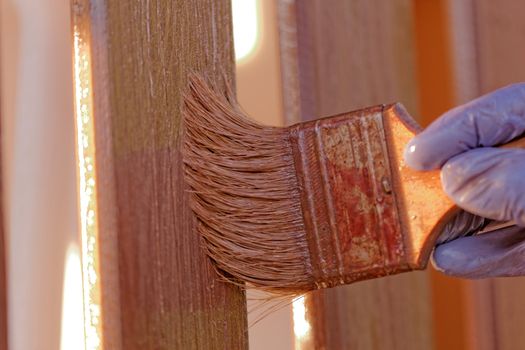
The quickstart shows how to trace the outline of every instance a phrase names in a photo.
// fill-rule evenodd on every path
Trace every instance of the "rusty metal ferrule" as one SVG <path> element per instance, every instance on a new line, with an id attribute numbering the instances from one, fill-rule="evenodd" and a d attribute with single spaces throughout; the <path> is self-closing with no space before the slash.
<path id="1" fill-rule="evenodd" d="M 392 174 L 384 132 L 383 111 L 388 106 L 377 106 L 371 108 L 296 125 L 290 127 L 290 138 L 301 196 L 303 217 L 310 252 L 312 272 L 316 288 L 324 288 L 411 270 L 407 262 L 395 196 L 392 190 Z"/>

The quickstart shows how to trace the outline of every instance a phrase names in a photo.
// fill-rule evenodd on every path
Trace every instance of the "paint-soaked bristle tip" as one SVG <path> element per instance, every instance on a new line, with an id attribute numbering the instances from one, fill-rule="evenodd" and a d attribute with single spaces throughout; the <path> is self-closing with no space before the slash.
<path id="1" fill-rule="evenodd" d="M 312 289 L 312 279 L 298 186 L 290 143 L 287 129 L 262 126 L 250 120 L 238 106 L 227 83 L 222 91 L 199 76 L 193 75 L 189 81 L 189 90 L 184 99 L 184 148 L 185 179 L 190 188 L 191 207 L 198 219 L 198 231 L 203 237 L 206 251 L 224 277 L 235 283 L 244 282 L 251 286 L 274 293 L 288 295 L 300 294 Z"/>

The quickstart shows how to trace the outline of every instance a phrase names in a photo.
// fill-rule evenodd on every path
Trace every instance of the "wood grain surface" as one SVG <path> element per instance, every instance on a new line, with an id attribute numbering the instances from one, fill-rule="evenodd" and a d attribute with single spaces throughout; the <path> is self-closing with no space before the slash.
<path id="1" fill-rule="evenodd" d="M 495 2 L 487 0 L 474 1 L 470 0 L 460 2 L 448 0 L 448 21 L 449 25 L 453 71 L 451 79 L 454 83 L 454 104 L 460 104 L 485 93 L 512 83 L 525 81 L 525 47 L 522 42 L 525 35 L 525 23 L 522 19 L 522 15 L 525 11 L 525 2 L 506 0 Z M 521 325 L 525 322 L 525 303 L 522 297 L 525 293 L 525 278 L 505 278 L 466 282 L 463 293 L 466 301 L 467 321 L 467 337 L 469 349 L 483 350 L 506 349 L 525 349 L 525 334 Z"/>
<path id="2" fill-rule="evenodd" d="M 281 68 L 281 81 L 283 93 L 283 106 L 284 114 L 283 118 L 286 125 L 290 125 L 302 121 L 301 114 L 300 92 L 299 79 L 298 44 L 297 10 L 296 0 L 277 0 L 277 11 L 279 35 L 279 40 Z"/>
<path id="3" fill-rule="evenodd" d="M 286 0 L 281 3 L 280 10 L 285 12 L 281 14 L 281 50 L 285 108 L 289 121 L 295 121 L 297 112 L 302 120 L 340 113 L 371 105 L 398 101 L 403 103 L 412 115 L 417 115 L 418 103 L 415 70 L 415 55 L 413 37 L 413 14 L 411 1 L 384 2 L 380 1 L 344 1 L 340 0 L 316 1 Z M 433 326 L 429 277 L 427 273 L 411 273 L 312 293 L 306 300 L 306 318 L 311 326 L 310 334 L 297 340 L 300 349 L 433 349 Z M 299 109 L 295 109 L 293 101 L 298 101 Z"/>
<path id="4" fill-rule="evenodd" d="M 8 320 L 7 297 L 7 282 L 6 269 L 7 271 L 6 262 L 6 244 L 4 236 L 3 216 L 3 212 L 0 207 L 0 223 L 2 223 L 0 226 L 0 350 L 8 350 L 8 325 L 7 318 Z"/>
<path id="5" fill-rule="evenodd" d="M 3 201 L 0 201 L 0 350 L 8 350 L 8 326 L 7 321 L 8 317 L 7 312 L 7 278 L 6 273 L 7 269 L 6 262 L 7 261 L 5 235 L 4 217 L 3 210 Z M 2 173 L 0 170 L 0 198 L 3 198 L 3 188 Z M 0 124 L 0 140 L 4 139 L 1 132 L 2 128 Z M 0 147 L 0 161 L 2 157 L 2 151 Z M 0 98 L 0 106 L 2 102 Z M 1 85 L 0 87 L 0 93 L 1 91 Z"/>
<path id="6" fill-rule="evenodd" d="M 7 268 L 6 264 L 7 258 L 6 252 L 5 231 L 3 209 L 3 205 L 0 204 L 0 350 L 8 350 L 8 325 L 7 321 L 8 317 L 7 300 L 7 279 L 6 272 Z M 2 188 L 1 175 L 0 178 L 0 199 L 3 191 Z M 1 156 L 1 150 L 0 152 L 0 158 Z"/>
<path id="7" fill-rule="evenodd" d="M 243 290 L 219 281 L 211 263 L 201 249 L 202 242 L 194 230 L 195 219 L 188 205 L 188 193 L 182 177 L 180 148 L 182 95 L 185 91 L 189 71 L 199 71 L 222 84 L 225 75 L 232 83 L 234 68 L 230 2 L 226 0 L 173 1 L 169 0 L 110 1 L 104 0 L 73 0 L 74 33 L 89 43 L 91 52 L 93 112 L 96 154 L 99 242 L 102 334 L 104 349 L 247 349 L 246 301 Z"/>

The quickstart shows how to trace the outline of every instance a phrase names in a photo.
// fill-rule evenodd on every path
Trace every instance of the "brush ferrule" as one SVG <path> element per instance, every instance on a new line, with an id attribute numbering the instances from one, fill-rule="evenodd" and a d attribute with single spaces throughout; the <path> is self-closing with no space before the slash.
<path id="1" fill-rule="evenodd" d="M 410 270 L 407 261 L 394 193 L 392 189 L 392 177 L 383 123 L 383 106 L 368 109 L 296 125 L 290 128 L 290 137 L 301 197 L 303 217 L 311 260 L 312 275 L 317 288 L 323 288 Z"/>

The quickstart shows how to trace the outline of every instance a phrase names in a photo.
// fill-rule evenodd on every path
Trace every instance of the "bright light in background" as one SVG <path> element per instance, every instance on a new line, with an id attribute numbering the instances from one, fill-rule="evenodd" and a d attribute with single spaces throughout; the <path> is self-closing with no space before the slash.
<path id="1" fill-rule="evenodd" d="M 255 51 L 259 35 L 259 21 L 258 0 L 232 0 L 232 11 L 233 23 L 234 39 L 235 57 L 238 62 L 246 58 Z"/>
<path id="2" fill-rule="evenodd" d="M 96 178 L 93 111 L 90 60 L 91 55 L 89 44 L 82 36 L 76 24 L 74 24 L 74 44 L 75 111 L 77 139 L 78 182 L 81 238 L 82 248 L 82 266 L 85 344 L 86 350 L 99 350 L 103 349 L 102 342 L 100 284 L 98 273 L 98 213 L 96 197 Z"/>
<path id="3" fill-rule="evenodd" d="M 293 301 L 293 319 L 294 333 L 297 340 L 299 342 L 308 335 L 309 331 L 310 331 L 311 327 L 309 323 L 306 318 L 306 313 L 305 300 L 303 295 Z"/>
<path id="4" fill-rule="evenodd" d="M 82 270 L 80 256 L 80 252 L 77 246 L 72 244 L 67 250 L 65 267 L 63 293 L 61 336 L 61 341 L 60 350 L 81 350 L 85 349 L 84 332 L 83 304 L 82 295 Z"/>

